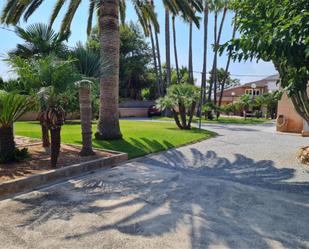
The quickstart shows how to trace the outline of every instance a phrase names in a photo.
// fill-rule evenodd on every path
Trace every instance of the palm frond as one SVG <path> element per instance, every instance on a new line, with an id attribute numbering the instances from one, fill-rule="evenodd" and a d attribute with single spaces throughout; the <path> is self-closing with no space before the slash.
<path id="1" fill-rule="evenodd" d="M 71 24 L 74 16 L 79 6 L 80 6 L 81 0 L 71 0 L 69 4 L 69 6 L 62 22 L 60 30 L 60 33 L 63 33 L 70 29 Z"/>
<path id="2" fill-rule="evenodd" d="M 50 18 L 49 24 L 49 28 L 51 28 L 60 11 L 66 1 L 67 0 L 57 0 L 57 1 L 52 12 L 52 14 Z"/>
<path id="3" fill-rule="evenodd" d="M 45 0 L 33 0 L 33 1 L 28 7 L 24 15 L 24 21 L 27 22 L 28 18 L 38 9 L 43 2 Z"/>

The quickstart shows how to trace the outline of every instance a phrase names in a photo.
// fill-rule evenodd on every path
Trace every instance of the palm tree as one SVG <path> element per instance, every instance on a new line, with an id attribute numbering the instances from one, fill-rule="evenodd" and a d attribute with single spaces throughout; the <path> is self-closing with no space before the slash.
<path id="1" fill-rule="evenodd" d="M 175 15 L 173 15 L 172 18 L 172 23 L 173 37 L 174 51 L 175 63 L 177 78 L 177 82 L 179 85 L 180 81 L 179 66 L 178 61 L 177 44 L 176 38 L 176 34 L 175 19 Z"/>
<path id="2" fill-rule="evenodd" d="M 119 86 L 119 10 L 121 13 L 121 19 L 124 20 L 125 0 L 113 0 L 107 1 L 89 0 L 89 12 L 87 26 L 87 33 L 90 34 L 92 26 L 92 21 L 94 12 L 98 13 L 101 47 L 101 57 L 108 58 L 111 66 L 110 74 L 102 76 L 100 80 L 100 113 L 96 136 L 99 139 L 117 139 L 122 137 L 120 130 L 118 108 Z M 12 24 L 16 25 L 23 16 L 25 21 L 33 14 L 44 1 L 32 0 L 15 0 L 13 1 L 8 1 L 4 7 L 0 21 L 1 23 Z M 82 1 L 83 0 L 70 0 L 68 6 L 67 10 L 62 21 L 60 31 L 64 33 L 69 31 L 71 24 L 76 12 Z M 188 13 L 194 16 L 192 9 L 188 5 L 187 0 L 164 0 L 165 6 L 169 6 L 173 9 L 176 4 Z M 63 0 L 57 0 L 51 15 L 49 26 L 51 27 L 61 10 L 67 2 Z M 131 0 L 137 10 L 144 2 L 136 0 Z M 169 31 L 169 26 L 167 22 L 165 30 Z M 151 8 L 147 8 L 147 11 L 151 11 Z M 166 13 L 168 18 L 170 13 Z"/>
<path id="3" fill-rule="evenodd" d="M 194 84 L 193 62 L 193 54 L 192 47 L 193 37 L 192 39 L 193 33 L 192 35 L 193 29 L 193 17 L 195 18 L 195 23 L 198 29 L 199 27 L 199 18 L 195 16 L 195 12 L 198 11 L 202 11 L 203 7 L 202 2 L 201 0 L 192 0 L 188 1 L 189 5 L 192 10 L 194 14 L 194 16 L 191 15 L 191 16 L 186 15 L 186 13 L 184 13 L 183 18 L 185 21 L 189 23 L 189 45 L 188 60 L 189 80 L 189 84 Z"/>
<path id="4" fill-rule="evenodd" d="M 46 24 L 38 23 L 29 25 L 26 29 L 19 27 L 15 27 L 15 33 L 26 43 L 22 44 L 17 44 L 17 48 L 9 53 L 15 55 L 25 58 L 29 58 L 35 56 L 46 56 L 52 53 L 62 57 L 66 54 L 67 48 L 64 44 L 65 41 L 67 41 L 70 35 L 70 32 L 61 33 L 57 33 L 53 30 L 49 28 Z"/>
<path id="5" fill-rule="evenodd" d="M 0 91 L 0 154 L 2 158 L 12 158 L 16 150 L 14 139 L 13 124 L 16 120 L 24 114 L 34 106 L 34 103 L 33 99 L 27 96 L 14 93 L 9 93 L 4 91 Z"/>
<path id="6" fill-rule="evenodd" d="M 49 55 L 41 58 L 35 59 L 24 59 L 18 56 L 10 55 L 7 61 L 10 65 L 15 73 L 19 76 L 20 81 L 25 83 L 25 84 L 29 90 L 28 94 L 35 94 L 41 87 L 54 86 L 58 93 L 65 92 L 72 83 L 77 79 L 77 75 L 72 65 L 72 61 L 63 61 L 59 59 L 53 55 Z M 48 148 L 50 145 L 49 138 L 49 134 L 47 125 L 42 119 L 41 123 L 42 137 L 42 141 L 43 147 Z M 39 99 L 39 108 L 42 110 L 44 107 L 44 102 L 42 103 Z"/>
<path id="7" fill-rule="evenodd" d="M 209 9 L 209 5 L 208 0 L 205 0 L 204 5 L 204 39 L 203 44 L 204 48 L 203 57 L 203 65 L 202 76 L 201 93 L 201 97 L 202 105 L 204 105 L 206 100 L 206 82 L 207 76 L 206 78 L 207 70 L 207 51 L 208 33 L 208 23 Z"/>
<path id="8" fill-rule="evenodd" d="M 171 85 L 167 90 L 167 95 L 157 100 L 157 107 L 162 110 L 169 109 L 172 111 L 176 125 L 181 129 L 191 129 L 191 124 L 193 117 L 196 105 L 198 101 L 199 96 L 199 92 L 197 88 L 193 85 L 186 83 L 179 84 Z M 189 117 L 187 120 L 187 113 Z"/>
<path id="9" fill-rule="evenodd" d="M 108 58 L 111 66 L 110 75 L 103 75 L 100 80 L 100 114 L 96 136 L 99 139 L 117 139 L 123 137 L 120 131 L 118 110 L 119 80 L 119 9 L 121 12 L 121 17 L 124 17 L 125 1 L 121 0 L 106 1 L 90 0 L 89 3 L 89 12 L 87 26 L 87 33 L 90 34 L 92 26 L 92 21 L 94 12 L 98 13 L 101 47 L 101 56 L 104 58 Z M 19 0 L 14 1 L 8 1 L 3 10 L 1 18 L 1 22 L 3 23 L 16 25 L 23 15 L 25 21 L 31 16 L 44 1 L 31 0 L 27 1 Z M 83 0 L 70 0 L 68 7 L 61 24 L 61 34 L 69 31 L 74 16 L 82 1 Z M 49 26 L 51 27 L 66 2 L 62 0 L 57 0 L 51 15 Z M 141 2 L 137 0 L 132 0 L 133 4 L 137 5 Z"/>
<path id="10" fill-rule="evenodd" d="M 178 12 L 182 12 L 183 15 L 191 19 L 197 25 L 199 25 L 199 21 L 197 17 L 196 18 L 194 9 L 197 8 L 199 9 L 201 7 L 201 3 L 200 0 L 195 0 L 191 1 L 190 0 L 191 4 L 186 0 L 163 0 L 164 5 L 165 9 L 165 38 L 166 60 L 166 84 L 168 87 L 171 83 L 171 71 L 170 50 L 170 11 L 175 16 Z"/>
<path id="11" fill-rule="evenodd" d="M 220 95 L 219 102 L 219 106 L 221 106 L 222 102 L 223 95 L 224 89 L 228 74 L 230 63 L 232 55 L 232 52 L 230 51 L 229 50 L 227 62 L 225 70 L 225 76 L 223 80 Z M 237 28 L 237 11 L 236 9 L 234 19 L 234 23 L 232 35 L 232 41 L 235 37 Z"/>
<path id="12" fill-rule="evenodd" d="M 82 80 L 78 82 L 77 83 L 77 84 L 79 88 L 79 92 L 80 114 L 81 118 L 82 138 L 82 148 L 80 152 L 81 157 L 82 156 L 86 156 L 93 155 L 94 153 L 92 149 L 92 116 L 91 95 L 91 84 L 92 82 L 88 80 Z"/>
<path id="13" fill-rule="evenodd" d="M 193 67 L 193 60 L 192 43 L 192 37 L 193 25 L 191 20 L 189 20 L 189 45 L 188 62 L 189 78 L 189 83 L 193 85 L 194 84 Z"/>
<path id="14" fill-rule="evenodd" d="M 17 48 L 13 50 L 8 54 L 11 56 L 18 56 L 25 59 L 35 57 L 42 57 L 47 56 L 53 53 L 60 57 L 64 57 L 67 52 L 67 47 L 63 42 L 67 41 L 70 35 L 70 32 L 58 33 L 48 27 L 48 25 L 40 23 L 30 24 L 26 29 L 19 27 L 15 27 L 15 32 L 20 38 L 24 40 L 24 44 L 17 44 Z M 42 138 L 42 143 L 43 147 L 47 148 L 50 146 L 49 135 L 47 127 L 43 124 L 41 124 Z"/>
<path id="15" fill-rule="evenodd" d="M 165 42 L 166 60 L 166 85 L 169 86 L 170 86 L 171 82 L 171 69 L 170 52 L 170 16 L 168 7 L 166 5 L 165 10 Z"/>
<path id="16" fill-rule="evenodd" d="M 75 65 L 78 71 L 84 79 L 75 83 L 79 88 L 79 93 L 80 113 L 81 117 L 82 139 L 82 149 L 80 153 L 81 156 L 87 156 L 95 154 L 92 149 L 92 123 L 91 125 L 92 117 L 91 94 L 91 86 L 92 82 L 90 80 L 99 78 L 102 73 L 106 73 L 108 66 L 106 62 L 105 72 L 101 71 L 104 67 L 103 63 L 99 54 L 97 54 L 85 48 L 80 44 L 73 50 L 72 54 L 75 59 Z"/>
<path id="17" fill-rule="evenodd" d="M 223 26 L 227 11 L 227 0 L 212 0 L 210 3 L 210 10 L 215 12 L 214 13 L 214 56 L 213 65 L 211 73 L 211 79 L 209 87 L 208 97 L 208 101 L 211 101 L 212 90 L 214 90 L 214 104 L 218 103 L 217 102 L 217 98 L 216 94 L 217 90 L 217 77 L 216 73 L 217 63 L 218 47 L 220 43 L 220 40 L 223 29 Z M 218 16 L 219 12 L 223 9 L 222 19 L 219 28 L 219 33 L 218 30 Z"/>
<path id="18" fill-rule="evenodd" d="M 51 135 L 51 167 L 56 168 L 59 155 L 60 151 L 61 141 L 61 127 L 64 123 L 65 119 L 65 112 L 62 106 L 62 96 L 56 93 L 54 87 L 50 86 L 50 87 L 42 87 L 38 93 L 38 98 L 42 100 L 40 101 L 46 105 L 42 108 L 39 114 L 39 120 L 47 125 Z"/>

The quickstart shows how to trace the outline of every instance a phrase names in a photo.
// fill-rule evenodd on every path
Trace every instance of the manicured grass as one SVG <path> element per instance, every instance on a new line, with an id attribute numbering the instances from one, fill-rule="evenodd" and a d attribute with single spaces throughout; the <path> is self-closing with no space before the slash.
<path id="1" fill-rule="evenodd" d="M 93 145 L 94 147 L 120 151 L 129 153 L 129 158 L 133 158 L 145 155 L 154 152 L 156 152 L 176 147 L 215 136 L 215 134 L 211 132 L 194 128 L 191 130 L 179 130 L 174 123 L 167 123 L 149 122 L 135 121 L 121 120 L 120 122 L 123 139 L 112 141 L 102 141 L 94 140 Z M 77 122 L 68 122 L 62 129 L 62 143 L 81 145 L 81 134 L 80 123 L 76 121 Z M 40 125 L 36 122 L 15 122 L 15 133 L 18 135 L 34 138 L 40 138 L 41 134 Z M 95 123 L 93 126 L 93 132 L 97 128 Z"/>
<path id="2" fill-rule="evenodd" d="M 262 118 L 249 118 L 245 119 L 241 117 L 237 118 L 233 117 L 219 117 L 219 119 L 217 121 L 216 119 L 211 121 L 212 120 L 205 120 L 204 116 L 202 119 L 202 123 L 212 123 L 231 124 L 260 124 L 264 123 L 269 120 Z M 154 117 L 151 119 L 158 120 L 171 121 L 175 120 L 173 118 L 165 117 Z M 194 117 L 192 121 L 196 123 L 199 122 L 199 118 L 198 117 Z"/>

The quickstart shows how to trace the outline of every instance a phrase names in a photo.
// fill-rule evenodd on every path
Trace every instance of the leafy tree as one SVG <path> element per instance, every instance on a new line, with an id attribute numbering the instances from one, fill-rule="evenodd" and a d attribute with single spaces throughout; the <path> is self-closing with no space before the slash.
<path id="1" fill-rule="evenodd" d="M 281 96 L 280 92 L 275 92 L 273 93 L 265 93 L 255 98 L 255 101 L 258 105 L 259 106 L 263 107 L 263 105 L 266 109 L 266 117 L 267 119 L 270 115 L 272 119 L 273 117 L 274 119 L 274 114 L 279 100 Z"/>
<path id="2" fill-rule="evenodd" d="M 181 84 L 188 82 L 189 82 L 189 72 L 187 67 L 182 67 L 179 70 L 178 74 L 177 76 L 177 71 L 178 70 L 172 69 L 171 74 L 172 72 L 172 76 L 171 80 L 172 79 L 171 83 L 174 84 L 180 83 Z"/>
<path id="3" fill-rule="evenodd" d="M 175 122 L 180 129 L 191 129 L 191 124 L 197 102 L 199 101 L 199 96 L 200 94 L 198 88 L 190 84 L 187 83 L 183 84 L 178 84 L 172 85 L 167 89 L 167 93 L 165 97 L 162 97 L 157 100 L 157 107 L 161 110 L 167 109 L 167 108 L 171 110 L 173 114 Z"/>
<path id="4" fill-rule="evenodd" d="M 248 94 L 245 94 L 241 96 L 238 102 L 242 108 L 243 109 L 246 111 L 248 111 L 250 107 L 251 107 L 253 103 L 252 98 L 252 96 Z"/>
<path id="5" fill-rule="evenodd" d="M 17 93 L 9 93 L 4 91 L 0 91 L 0 161 L 4 163 L 5 162 L 9 162 L 17 160 L 22 153 L 23 153 L 17 150 L 15 144 L 14 140 L 13 123 L 20 117 L 34 106 L 34 100 L 28 96 L 16 94 Z"/>
<path id="6" fill-rule="evenodd" d="M 297 112 L 309 123 L 309 101 L 307 92 L 307 88 L 309 77 L 309 16 L 308 12 L 309 8 L 309 2 L 306 0 L 284 0 L 280 1 L 274 0 L 262 0 L 258 1 L 244 0 L 237 0 L 234 7 L 238 10 L 237 25 L 242 37 L 238 39 L 234 39 L 227 43 L 221 48 L 221 53 L 225 48 L 232 53 L 234 59 L 242 60 L 255 59 L 269 61 L 273 62 L 280 75 L 281 85 L 291 99 Z"/>
<path id="7" fill-rule="evenodd" d="M 149 65 L 152 59 L 151 50 L 148 43 L 146 41 L 145 37 L 141 31 L 139 25 L 135 24 L 131 22 L 130 24 L 124 24 L 120 26 L 120 68 L 119 72 L 120 90 L 120 96 L 124 98 L 141 99 L 141 90 L 145 88 L 150 87 L 150 83 L 152 83 L 151 76 L 149 79 L 149 73 L 153 73 L 149 69 Z M 97 29 L 95 28 L 87 42 L 87 47 L 95 53 L 99 52 L 100 47 L 99 38 Z"/>
<path id="8" fill-rule="evenodd" d="M 219 93 L 218 95 L 221 94 L 220 92 L 223 87 L 223 90 L 233 87 L 239 86 L 240 85 L 240 81 L 237 79 L 235 79 L 231 78 L 230 73 L 225 71 L 226 70 L 222 68 L 218 68 L 216 73 L 217 77 L 217 83 L 218 81 L 217 88 L 217 89 Z M 209 84 L 212 80 L 213 81 L 215 80 L 211 77 L 208 81 Z M 211 70 L 209 73 L 210 75 L 214 75 L 214 72 L 213 74 Z"/>

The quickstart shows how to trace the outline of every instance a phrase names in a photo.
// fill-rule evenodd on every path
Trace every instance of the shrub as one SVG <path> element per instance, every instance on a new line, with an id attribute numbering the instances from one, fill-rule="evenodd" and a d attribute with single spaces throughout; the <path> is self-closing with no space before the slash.
<path id="1" fill-rule="evenodd" d="M 8 154 L 4 155 L 0 155 L 0 162 L 1 164 L 5 163 L 9 163 L 18 162 L 22 161 L 30 157 L 27 148 L 24 148 L 20 150 L 16 148 L 13 152 L 13 153 Z"/>

